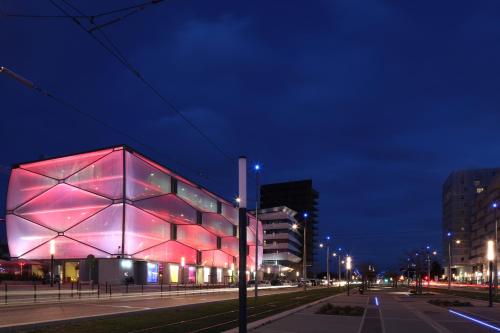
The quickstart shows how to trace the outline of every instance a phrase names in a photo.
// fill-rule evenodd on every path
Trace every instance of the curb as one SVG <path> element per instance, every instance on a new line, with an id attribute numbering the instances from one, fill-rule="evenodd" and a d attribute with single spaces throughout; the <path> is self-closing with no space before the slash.
<path id="1" fill-rule="evenodd" d="M 345 293 L 340 293 L 335 295 L 334 295 L 323 298 L 301 306 L 282 312 L 247 324 L 247 330 L 250 331 L 254 330 L 260 327 L 277 320 L 281 319 L 290 315 L 323 302 L 328 300 L 339 296 Z M 223 332 L 222 333 L 239 333 L 239 328 L 237 327 Z"/>

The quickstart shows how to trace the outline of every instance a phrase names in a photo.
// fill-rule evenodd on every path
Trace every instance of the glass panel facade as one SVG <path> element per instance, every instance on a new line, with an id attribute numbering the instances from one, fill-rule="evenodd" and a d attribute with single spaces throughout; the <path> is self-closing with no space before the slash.
<path id="1" fill-rule="evenodd" d="M 233 224 L 235 225 L 239 225 L 239 215 L 238 208 L 236 208 L 227 204 L 223 203 L 222 202 L 221 209 L 221 214 L 226 218 Z"/>
<path id="2" fill-rule="evenodd" d="M 204 213 L 202 217 L 202 225 L 210 231 L 221 237 L 226 236 L 233 236 L 233 225 L 227 220 L 219 214 L 211 213 Z"/>
<path id="3" fill-rule="evenodd" d="M 109 154 L 76 173 L 67 179 L 66 182 L 67 183 L 88 191 L 99 194 L 112 199 L 120 199 L 123 195 L 123 151 L 116 151 Z"/>
<path id="4" fill-rule="evenodd" d="M 65 184 L 59 184 L 49 190 L 38 196 L 19 208 L 15 210 L 15 214 L 29 220 L 43 225 L 54 230 L 62 232 L 111 204 L 111 200 L 105 198 L 76 188 Z"/>
<path id="5" fill-rule="evenodd" d="M 58 236 L 60 237 L 55 238 L 54 245 L 55 246 L 54 257 L 56 259 L 85 259 L 89 255 L 94 255 L 95 257 L 106 258 L 111 256 L 106 253 L 98 250 L 75 241 L 63 236 Z M 50 241 L 21 256 L 22 259 L 31 259 L 50 258 Z"/>
<path id="6" fill-rule="evenodd" d="M 128 152 L 126 152 L 126 169 L 127 173 L 126 178 L 126 190 L 127 194 L 126 197 L 131 200 L 137 200 L 169 193 L 171 190 L 171 180 L 169 175 L 151 165 L 144 160 L 139 158 Z"/>
<path id="7" fill-rule="evenodd" d="M 212 250 L 208 251 L 203 251 L 202 254 L 202 265 L 206 266 L 215 267 L 227 268 L 231 266 L 231 263 L 233 263 L 233 257 L 219 250 Z"/>
<path id="8" fill-rule="evenodd" d="M 112 254 L 120 254 L 122 244 L 123 204 L 116 204 L 108 207 L 66 231 L 64 235 L 72 238 L 103 251 Z"/>
<path id="9" fill-rule="evenodd" d="M 175 224 L 196 224 L 197 220 L 197 215 L 196 210 L 180 199 L 173 194 L 169 194 L 134 202 L 134 206 L 138 207 L 168 222 Z"/>
<path id="10" fill-rule="evenodd" d="M 75 155 L 31 163 L 21 165 L 20 167 L 27 170 L 56 179 L 64 179 L 94 162 L 113 150 L 110 149 Z"/>
<path id="11" fill-rule="evenodd" d="M 167 242 L 153 247 L 145 250 L 134 255 L 133 254 L 133 258 L 140 259 L 155 261 L 172 262 L 180 263 L 181 257 L 185 257 L 185 264 L 196 264 L 197 252 L 192 248 L 175 241 L 167 241 Z"/>
<path id="12" fill-rule="evenodd" d="M 217 212 L 217 200 L 210 196 L 200 189 L 191 186 L 183 182 L 179 181 L 177 187 L 177 195 L 196 208 L 202 211 L 207 212 Z"/>
<path id="13" fill-rule="evenodd" d="M 178 241 L 191 247 L 198 250 L 202 250 L 215 249 L 217 246 L 217 237 L 213 234 L 208 231 L 197 225 L 177 225 L 177 241 Z"/>
<path id="14" fill-rule="evenodd" d="M 9 186 L 7 198 L 7 210 L 12 210 L 36 196 L 57 184 L 57 180 L 43 176 L 18 168 L 12 170 L 9 182 Z"/>
<path id="15" fill-rule="evenodd" d="M 225 252 L 231 255 L 236 257 L 239 256 L 239 239 L 236 237 L 223 237 L 221 240 L 221 249 Z"/>
<path id="16" fill-rule="evenodd" d="M 145 249 L 159 244 L 169 240 L 170 238 L 170 224 L 148 213 L 127 204 L 126 206 L 125 241 L 125 253 L 132 254 L 139 252 Z"/>
<path id="17" fill-rule="evenodd" d="M 14 215 L 9 214 L 6 216 L 7 232 L 7 236 L 9 240 L 14 240 L 9 242 L 9 252 L 12 257 L 18 257 L 28 251 L 57 236 L 57 232 L 51 230 L 26 220 Z"/>

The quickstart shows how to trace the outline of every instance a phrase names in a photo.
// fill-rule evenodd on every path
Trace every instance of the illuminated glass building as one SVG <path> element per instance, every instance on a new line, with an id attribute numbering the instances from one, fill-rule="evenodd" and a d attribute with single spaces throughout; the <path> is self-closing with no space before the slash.
<path id="1" fill-rule="evenodd" d="M 13 259 L 50 260 L 52 253 L 56 261 L 56 273 L 65 281 L 78 279 L 105 282 L 122 282 L 126 279 L 132 279 L 137 283 L 178 283 L 226 283 L 234 281 L 238 260 L 239 251 L 237 234 L 238 210 L 229 202 L 125 146 L 119 146 L 80 154 L 21 164 L 13 167 L 8 186 L 6 226 L 9 250 Z M 257 220 L 248 214 L 247 241 L 249 249 L 247 263 L 249 271 L 255 264 L 255 229 Z M 262 235 L 259 235 L 259 251 L 262 252 Z M 90 254 L 96 258 L 96 263 L 86 259 Z"/>

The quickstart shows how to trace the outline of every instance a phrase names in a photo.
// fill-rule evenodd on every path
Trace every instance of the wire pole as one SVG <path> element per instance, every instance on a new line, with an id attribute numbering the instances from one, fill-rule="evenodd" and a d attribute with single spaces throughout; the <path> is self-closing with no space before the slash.
<path id="1" fill-rule="evenodd" d="M 239 223 L 238 227 L 239 231 L 239 286 L 238 284 L 239 292 L 239 333 L 247 333 L 247 297 L 246 274 L 246 267 L 247 263 L 246 259 L 247 253 L 247 214 L 246 210 L 247 200 L 247 162 L 246 157 L 242 156 L 238 160 L 239 183 Z"/>

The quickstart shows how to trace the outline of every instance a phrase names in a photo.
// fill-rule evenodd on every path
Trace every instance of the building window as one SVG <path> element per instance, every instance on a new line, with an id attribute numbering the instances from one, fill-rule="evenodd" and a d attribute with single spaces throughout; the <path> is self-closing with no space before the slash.
<path id="1" fill-rule="evenodd" d="M 477 187 L 476 189 L 476 193 L 478 193 L 478 194 L 483 192 L 484 190 L 484 188 L 482 187 Z"/>

